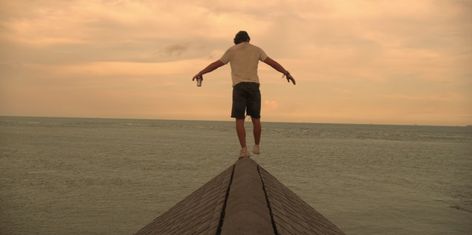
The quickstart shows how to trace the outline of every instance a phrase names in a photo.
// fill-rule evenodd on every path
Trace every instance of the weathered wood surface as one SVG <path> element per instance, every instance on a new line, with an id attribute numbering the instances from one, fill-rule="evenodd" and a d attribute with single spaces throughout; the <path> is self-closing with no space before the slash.
<path id="1" fill-rule="evenodd" d="M 324 217 L 249 157 L 239 160 L 233 165 L 228 168 L 141 229 L 136 234 L 140 235 L 157 234 L 216 234 L 231 235 L 248 234 L 325 234 L 329 235 L 344 234 L 339 228 Z"/>

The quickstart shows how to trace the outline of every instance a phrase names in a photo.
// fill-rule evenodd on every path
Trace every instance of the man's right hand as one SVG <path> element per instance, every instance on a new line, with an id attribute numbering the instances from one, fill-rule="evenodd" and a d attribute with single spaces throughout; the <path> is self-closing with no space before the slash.
<path id="1" fill-rule="evenodd" d="M 199 73 L 195 75 L 192 79 L 192 81 L 199 80 L 203 80 L 203 77 L 201 73 Z"/>

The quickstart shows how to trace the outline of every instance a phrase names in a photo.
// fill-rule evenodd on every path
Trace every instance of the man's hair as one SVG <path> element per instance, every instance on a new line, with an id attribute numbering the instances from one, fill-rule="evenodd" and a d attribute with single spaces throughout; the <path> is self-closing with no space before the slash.
<path id="1" fill-rule="evenodd" d="M 242 42 L 249 42 L 250 40 L 250 38 L 247 32 L 245 31 L 239 31 L 235 36 L 234 40 L 234 44 L 238 44 Z"/>

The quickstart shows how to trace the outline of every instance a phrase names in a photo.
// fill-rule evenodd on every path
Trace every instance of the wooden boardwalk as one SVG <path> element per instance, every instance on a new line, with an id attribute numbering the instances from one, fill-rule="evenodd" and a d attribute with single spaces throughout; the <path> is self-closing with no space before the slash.
<path id="1" fill-rule="evenodd" d="M 137 232 L 138 235 L 159 234 L 247 234 L 328 234 L 344 234 L 338 227 L 329 221 L 254 161 L 248 158 L 238 160 L 238 161 L 215 177 L 144 227 Z"/>

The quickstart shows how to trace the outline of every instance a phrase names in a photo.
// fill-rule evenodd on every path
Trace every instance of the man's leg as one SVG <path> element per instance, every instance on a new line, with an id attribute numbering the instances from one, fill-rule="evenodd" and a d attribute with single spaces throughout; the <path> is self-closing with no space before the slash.
<path id="1" fill-rule="evenodd" d="M 244 124 L 245 119 L 236 118 L 236 129 L 239 141 L 240 142 L 241 148 L 246 148 L 246 134 Z"/>
<path id="2" fill-rule="evenodd" d="M 253 132 L 255 144 L 258 145 L 260 144 L 261 134 L 261 125 L 260 118 L 252 118 L 253 128 Z"/>
<path id="3" fill-rule="evenodd" d="M 233 99 L 231 117 L 235 118 L 237 135 L 241 146 L 240 157 L 247 157 L 249 156 L 246 145 L 246 134 L 244 126 L 246 106 L 247 106 L 247 101 L 246 92 L 244 91 L 245 83 L 240 83 L 233 87 Z"/>
<path id="4" fill-rule="evenodd" d="M 261 137 L 261 124 L 260 120 L 261 102 L 261 96 L 259 88 L 259 84 L 255 83 L 251 83 L 249 93 L 250 95 L 248 99 L 247 112 L 251 117 L 253 125 L 253 132 L 255 144 L 252 151 L 255 154 L 259 154 L 260 150 L 259 146 Z"/>

